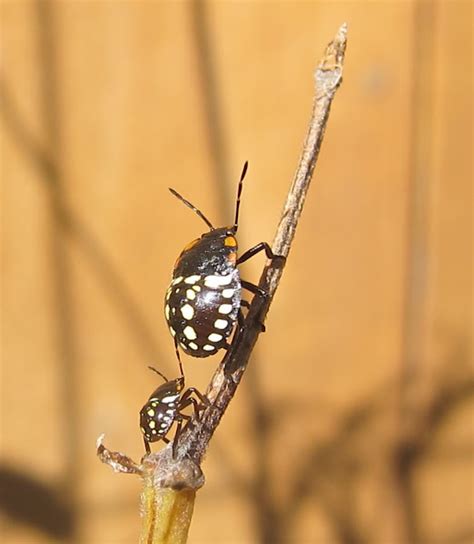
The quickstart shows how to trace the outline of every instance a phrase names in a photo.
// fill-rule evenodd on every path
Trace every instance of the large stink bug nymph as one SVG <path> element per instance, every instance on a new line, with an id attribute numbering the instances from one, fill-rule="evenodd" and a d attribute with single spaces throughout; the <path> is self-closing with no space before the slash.
<path id="1" fill-rule="evenodd" d="M 233 330 L 245 301 L 241 299 L 242 288 L 261 296 L 266 296 L 265 292 L 255 285 L 241 279 L 237 266 L 263 250 L 269 259 L 285 259 L 274 255 L 268 243 L 262 242 L 237 257 L 238 244 L 236 237 L 238 225 L 241 191 L 248 164 L 246 161 L 239 180 L 236 203 L 234 225 L 225 227 L 215 228 L 202 212 L 173 189 L 169 189 L 173 195 L 194 211 L 206 224 L 210 230 L 186 246 L 179 256 L 174 266 L 171 283 L 166 293 L 165 308 L 165 315 L 169 329 L 177 345 L 186 353 L 195 357 L 207 357 L 228 346 L 227 339 Z"/>

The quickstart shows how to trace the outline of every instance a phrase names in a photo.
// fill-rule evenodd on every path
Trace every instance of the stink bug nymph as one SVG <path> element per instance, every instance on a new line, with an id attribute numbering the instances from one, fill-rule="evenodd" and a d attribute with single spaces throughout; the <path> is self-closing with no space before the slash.
<path id="1" fill-rule="evenodd" d="M 165 308 L 165 315 L 169 329 L 177 345 L 186 353 L 195 357 L 207 357 L 228 346 L 227 339 L 233 330 L 245 301 L 241 300 L 241 292 L 243 288 L 262 296 L 267 295 L 260 288 L 241 279 L 237 266 L 263 250 L 270 259 L 285 259 L 273 254 L 269 245 L 263 241 L 237 258 L 238 243 L 236 237 L 238 225 L 241 191 L 248 165 L 246 161 L 239 180 L 236 203 L 234 225 L 216 229 L 202 212 L 173 189 L 169 189 L 173 195 L 194 211 L 206 224 L 210 230 L 186 246 L 178 257 L 174 266 L 171 283 L 166 293 Z"/>
<path id="2" fill-rule="evenodd" d="M 148 367 L 158 374 L 165 381 L 150 396 L 147 402 L 140 411 L 140 427 L 143 434 L 146 453 L 151 454 L 150 443 L 161 440 L 167 443 L 171 442 L 166 436 L 175 421 L 177 423 L 173 446 L 173 458 L 175 454 L 175 446 L 180 433 L 184 430 L 183 421 L 189 422 L 192 416 L 181 413 L 184 409 L 192 405 L 196 416 L 199 420 L 199 413 L 205 406 L 209 405 L 208 399 L 193 387 L 186 389 L 182 395 L 185 384 L 184 376 L 180 360 L 181 377 L 169 381 L 160 371 L 152 367 Z"/>

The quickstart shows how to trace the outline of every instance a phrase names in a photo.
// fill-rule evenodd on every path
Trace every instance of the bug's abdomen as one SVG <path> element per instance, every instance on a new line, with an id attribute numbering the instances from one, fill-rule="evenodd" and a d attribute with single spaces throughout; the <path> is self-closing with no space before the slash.
<path id="1" fill-rule="evenodd" d="M 167 404 L 158 398 L 151 398 L 143 408 L 140 413 L 140 426 L 143 434 L 148 442 L 155 442 L 166 436 L 176 417 L 176 405 L 173 398 L 169 397 Z"/>
<path id="2" fill-rule="evenodd" d="M 240 307 L 241 287 L 238 270 L 234 269 L 228 275 L 193 275 L 185 277 L 180 276 L 173 279 L 166 295 L 165 306 L 165 316 L 172 335 L 176 338 L 179 345 L 185 352 L 194 357 L 206 357 L 213 354 L 226 345 L 226 339 L 231 333 L 237 320 L 238 311 Z"/>

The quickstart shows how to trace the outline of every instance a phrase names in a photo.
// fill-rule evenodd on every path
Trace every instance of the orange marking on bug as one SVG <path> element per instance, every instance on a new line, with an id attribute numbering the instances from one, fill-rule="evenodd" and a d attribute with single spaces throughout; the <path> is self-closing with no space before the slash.
<path id="1" fill-rule="evenodd" d="M 227 256 L 228 261 L 234 265 L 236 264 L 237 260 L 237 253 L 234 251 L 230 253 Z"/>
<path id="2" fill-rule="evenodd" d="M 227 236 L 224 241 L 224 245 L 228 247 L 237 247 L 237 242 L 235 237 L 233 236 Z"/>

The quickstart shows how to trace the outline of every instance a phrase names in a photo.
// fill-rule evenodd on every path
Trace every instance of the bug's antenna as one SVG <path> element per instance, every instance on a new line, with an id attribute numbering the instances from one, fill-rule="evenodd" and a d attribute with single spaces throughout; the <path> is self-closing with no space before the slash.
<path id="1" fill-rule="evenodd" d="M 207 225 L 210 229 L 211 231 L 215 229 L 211 223 L 204 215 L 201 211 L 179 194 L 178 192 L 171 188 L 169 188 L 169 191 L 176 197 L 197 214 Z"/>
<path id="2" fill-rule="evenodd" d="M 242 172 L 240 178 L 238 187 L 236 205 L 235 216 L 234 227 L 234 231 L 237 232 L 240 206 L 240 202 L 243 185 L 243 181 L 245 177 L 248 167 L 248 162 L 247 160 L 244 164 Z"/>
<path id="3" fill-rule="evenodd" d="M 164 374 L 163 374 L 158 370 L 155 368 L 151 366 L 148 366 L 148 368 L 156 373 L 161 377 L 163 378 L 165 382 L 167 382 L 169 381 Z"/>

